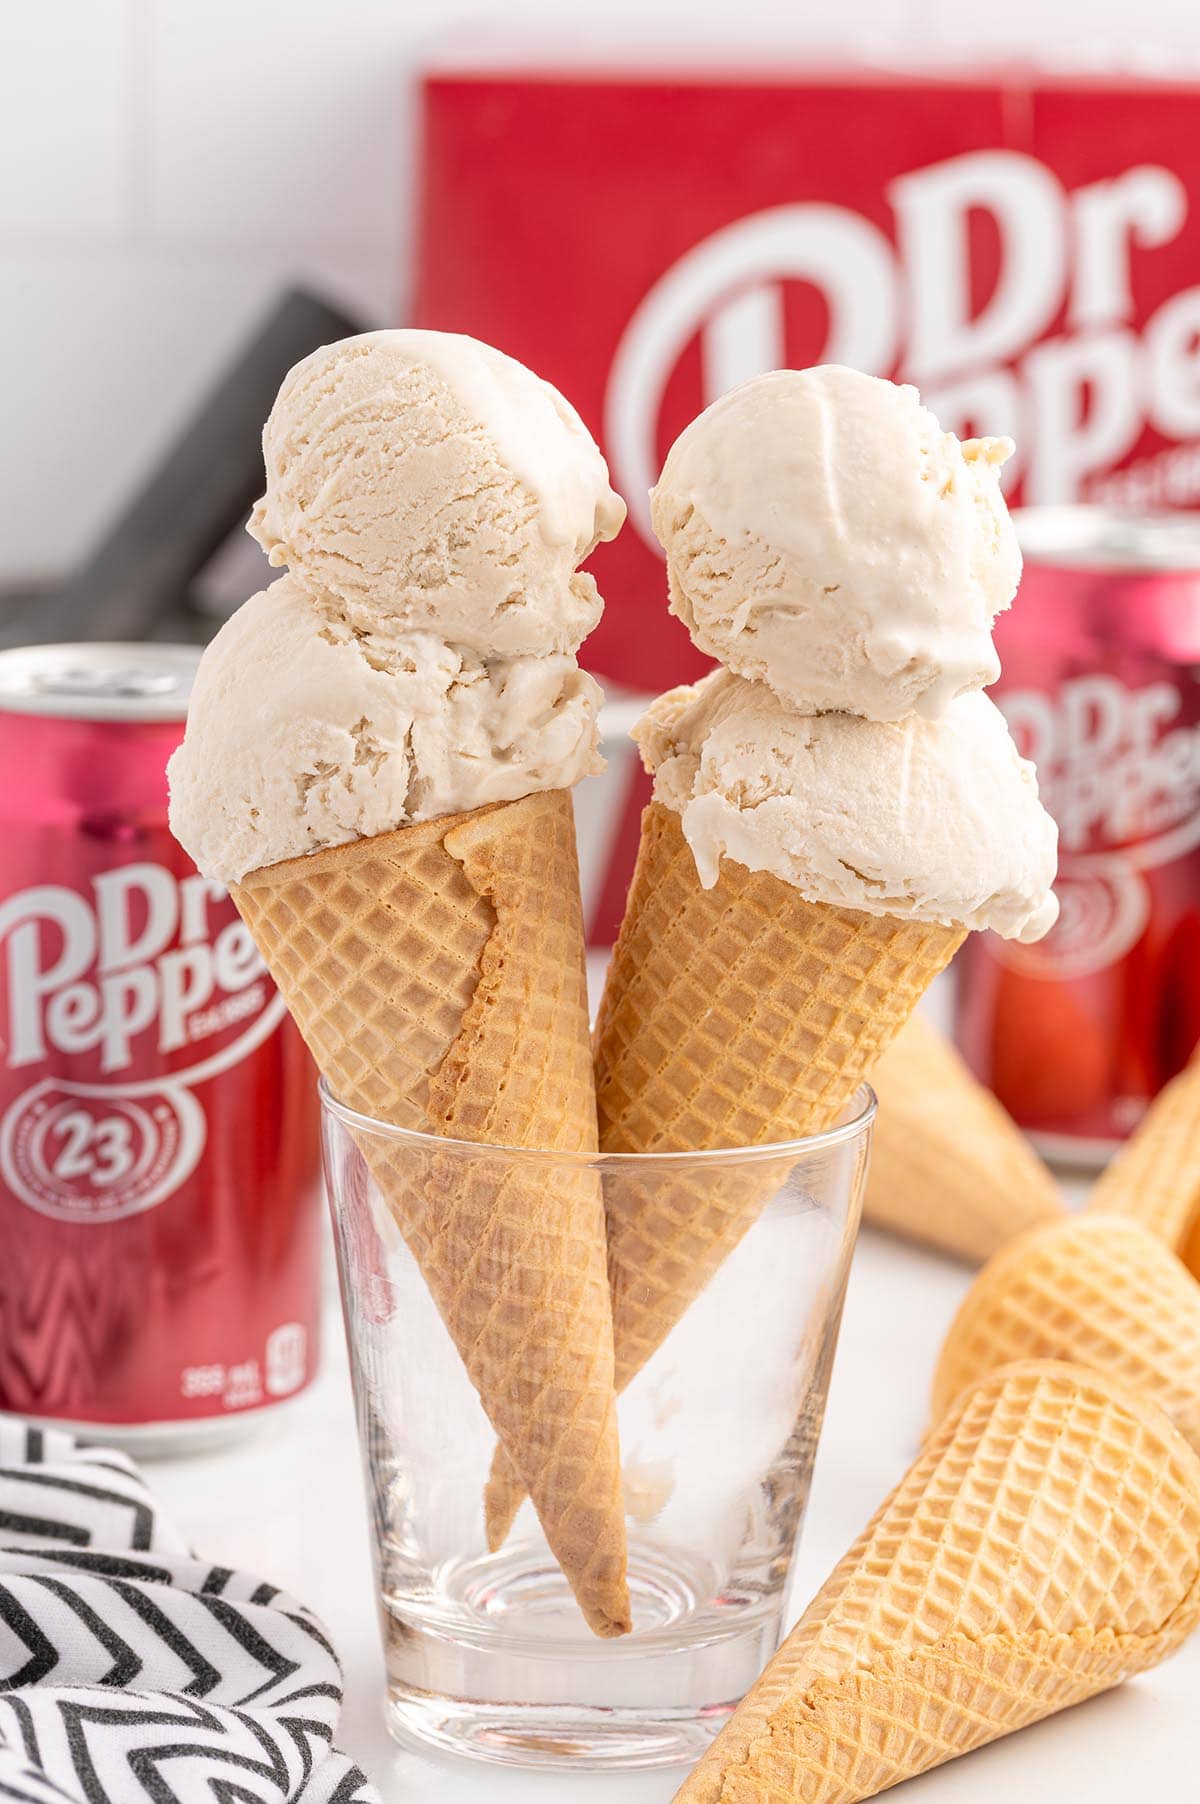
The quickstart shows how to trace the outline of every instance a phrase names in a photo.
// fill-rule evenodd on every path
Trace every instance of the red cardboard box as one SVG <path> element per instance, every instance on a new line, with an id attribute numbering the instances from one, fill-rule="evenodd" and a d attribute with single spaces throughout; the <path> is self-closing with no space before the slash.
<path id="1" fill-rule="evenodd" d="M 631 514 L 628 529 L 592 563 L 608 610 L 586 650 L 589 664 L 629 688 L 648 691 L 697 676 L 705 664 L 666 609 L 661 560 L 649 529 L 646 493 L 676 432 L 717 393 L 760 370 L 835 360 L 917 383 L 944 425 L 961 433 L 1012 433 L 1010 499 L 1045 503 L 1089 499 L 1175 507 L 1200 500 L 1200 86 L 1149 80 L 1054 76 L 1004 69 L 965 77 L 850 69 L 678 74 L 473 65 L 464 60 L 431 66 L 424 80 L 414 323 L 468 332 L 497 344 L 563 388 L 600 440 Z M 637 818 L 629 808 L 596 921 L 604 934 L 618 913 Z"/>

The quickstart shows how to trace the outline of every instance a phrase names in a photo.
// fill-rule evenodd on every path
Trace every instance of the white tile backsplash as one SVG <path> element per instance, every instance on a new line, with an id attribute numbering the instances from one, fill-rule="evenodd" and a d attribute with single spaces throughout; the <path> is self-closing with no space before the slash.
<path id="1" fill-rule="evenodd" d="M 360 250 L 245 250 L 214 256 L 204 247 L 131 245 L 108 250 L 5 254 L 0 239 L 0 328 L 8 352 L 5 375 L 6 451 L 0 483 L 0 580 L 64 571 L 80 561 L 160 450 L 182 426 L 280 291 L 297 279 L 361 315 L 369 326 L 391 317 L 393 282 L 389 247 L 374 255 Z"/>
<path id="2" fill-rule="evenodd" d="M 132 191 L 129 126 L 135 26 L 135 0 L 38 0 L 0 6 L 0 236 L 88 238 L 120 232 L 129 222 Z"/>
<path id="3" fill-rule="evenodd" d="M 922 0 L 913 36 L 917 54 L 930 50 L 954 57 L 991 54 L 1014 48 L 1051 64 L 1137 72 L 1180 73 L 1182 61 L 1200 64 L 1200 14 L 1193 0 L 1143 0 L 1135 7 L 1126 0 L 1038 0 L 1004 0 L 1004 5 L 963 4 L 963 0 Z"/>
<path id="4" fill-rule="evenodd" d="M 774 0 L 608 0 L 601 11 L 569 0 L 0 0 L 0 340 L 6 348 L 0 487 L 0 583 L 64 571 L 79 559 L 279 290 L 295 279 L 313 283 L 375 323 L 397 317 L 403 304 L 409 180 L 409 75 L 427 42 L 452 32 L 458 45 L 519 31 L 536 44 L 539 24 L 561 45 L 601 21 L 608 40 L 626 31 L 683 56 L 701 40 L 736 28 L 746 41 L 904 46 L 916 58 L 936 52 L 1050 46 L 1084 33 L 1093 44 L 1110 31 L 1200 53 L 1200 21 L 1183 0 L 1142 0 L 1135 20 L 1122 0 L 1014 0 L 843 0 L 835 16 Z"/>
<path id="5" fill-rule="evenodd" d="M 154 230 L 165 238 L 201 236 L 217 244 L 366 243 L 394 240 L 402 176 L 399 131 L 413 30 L 406 8 L 391 0 L 308 7 L 286 0 L 208 0 L 202 5 L 161 5 L 156 9 L 150 47 L 152 106 L 150 129 L 151 207 Z"/>

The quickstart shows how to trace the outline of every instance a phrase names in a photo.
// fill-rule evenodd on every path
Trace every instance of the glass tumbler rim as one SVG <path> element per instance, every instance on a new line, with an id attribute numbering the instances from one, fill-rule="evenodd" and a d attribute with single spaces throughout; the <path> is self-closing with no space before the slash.
<path id="1" fill-rule="evenodd" d="M 465 1157 L 491 1156 L 543 1168 L 547 1166 L 589 1168 L 629 1174 L 659 1169 L 677 1169 L 684 1164 L 707 1169 L 775 1162 L 784 1157 L 798 1162 L 860 1140 L 874 1123 L 878 1100 L 870 1084 L 862 1081 L 846 1106 L 853 1111 L 850 1118 L 814 1135 L 760 1144 L 683 1151 L 580 1153 L 459 1139 L 395 1125 L 368 1115 L 339 1101 L 322 1075 L 318 1085 L 322 1110 L 347 1128 L 423 1152 Z"/>

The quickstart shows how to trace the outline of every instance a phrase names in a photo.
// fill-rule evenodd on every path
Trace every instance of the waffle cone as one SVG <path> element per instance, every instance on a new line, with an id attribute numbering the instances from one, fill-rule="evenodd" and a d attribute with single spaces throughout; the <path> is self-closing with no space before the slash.
<path id="1" fill-rule="evenodd" d="M 1053 1177 L 992 1093 L 977 1081 L 948 1039 L 920 1014 L 912 1016 L 869 1077 L 879 1099 L 865 1202 L 865 1217 L 874 1224 L 976 1264 L 988 1259 L 1007 1241 L 1039 1223 L 1062 1217 L 1064 1207 Z"/>
<path id="2" fill-rule="evenodd" d="M 1200 1451 L 1200 1286 L 1171 1252 L 1136 1219 L 1087 1213 L 1037 1228 L 1009 1245 L 982 1271 L 965 1298 L 942 1349 L 934 1380 L 933 1415 L 939 1421 L 958 1396 L 994 1369 L 1014 1361 L 1051 1358 L 1073 1361 L 1099 1370 L 1153 1398 Z"/>
<path id="3" fill-rule="evenodd" d="M 575 838 L 569 792 L 550 792 L 344 845 L 252 873 L 234 891 L 235 900 L 334 1095 L 349 1107 L 391 1124 L 458 1139 L 588 1154 L 596 1150 L 596 1130 Z M 615 1635 L 630 1627 L 603 1210 L 598 1177 L 586 1162 L 505 1170 L 453 1156 L 430 1160 L 415 1184 L 402 1152 L 363 1138 L 362 1147 L 511 1462 L 531 1494 L 549 1543 L 595 1632 Z"/>
<path id="4" fill-rule="evenodd" d="M 679 1804 L 852 1804 L 1117 1684 L 1172 1654 L 1200 1622 L 1200 1459 L 1155 1405 L 1100 1374 L 1063 1364 L 1031 1363 L 998 1371 L 964 1397 L 817 1597 L 679 1794 Z"/>
<path id="5" fill-rule="evenodd" d="M 1200 1279 L 1200 1059 L 1195 1059 L 1161 1091 L 1135 1132 L 1098 1179 L 1088 1203 L 1089 1209 L 1134 1216 L 1181 1257 L 1195 1276 Z"/>
<path id="6" fill-rule="evenodd" d="M 603 1151 L 663 1152 L 770 1143 L 816 1133 L 833 1124 L 963 938 L 961 930 L 811 903 L 784 880 L 723 860 L 715 887 L 703 889 L 677 813 L 653 803 L 644 816 L 639 858 L 601 1005 L 595 1036 L 597 1102 Z M 755 1220 L 779 1180 L 769 1167 L 694 1190 L 687 1178 L 643 1192 L 626 1183 L 608 1199 L 609 1257 L 619 1389 L 642 1368 Z"/>
<path id="7" fill-rule="evenodd" d="M 963 937 L 961 930 L 813 904 L 785 881 L 723 859 L 715 888 L 703 889 L 677 812 L 653 802 L 643 816 L 639 855 L 594 1034 L 600 1145 L 603 1152 L 677 1152 L 770 1143 L 812 1134 L 832 1125 Z M 792 1165 L 788 1162 L 667 1181 L 660 1172 L 642 1184 L 627 1176 L 607 1188 L 608 1241 L 618 1390 L 623 1389 L 651 1357 L 749 1229 Z M 490 1545 L 501 1544 L 521 1499 L 501 1461 L 488 1487 L 487 1516 Z"/>

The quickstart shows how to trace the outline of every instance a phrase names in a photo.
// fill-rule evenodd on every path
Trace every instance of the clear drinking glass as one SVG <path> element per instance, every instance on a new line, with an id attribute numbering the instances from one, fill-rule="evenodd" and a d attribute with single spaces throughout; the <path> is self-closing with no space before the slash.
<path id="1" fill-rule="evenodd" d="M 583 1157 L 478 1146 L 391 1128 L 323 1097 L 325 1157 L 372 1521 L 393 1733 L 445 1749 L 512 1764 L 587 1769 L 644 1768 L 697 1758 L 778 1646 L 787 1576 L 808 1494 L 866 1172 L 875 1098 L 864 1086 L 837 1127 L 817 1137 L 768 1147 L 692 1154 Z M 620 1399 L 619 1413 L 635 1632 L 621 1640 L 597 1640 L 589 1631 L 526 1501 L 501 1552 L 487 1549 L 482 1501 L 496 1438 L 374 1172 L 418 1195 L 430 1184 L 544 1182 L 547 1162 L 599 1172 L 608 1206 L 685 1190 L 692 1202 L 753 1194 L 763 1212 Z"/>

